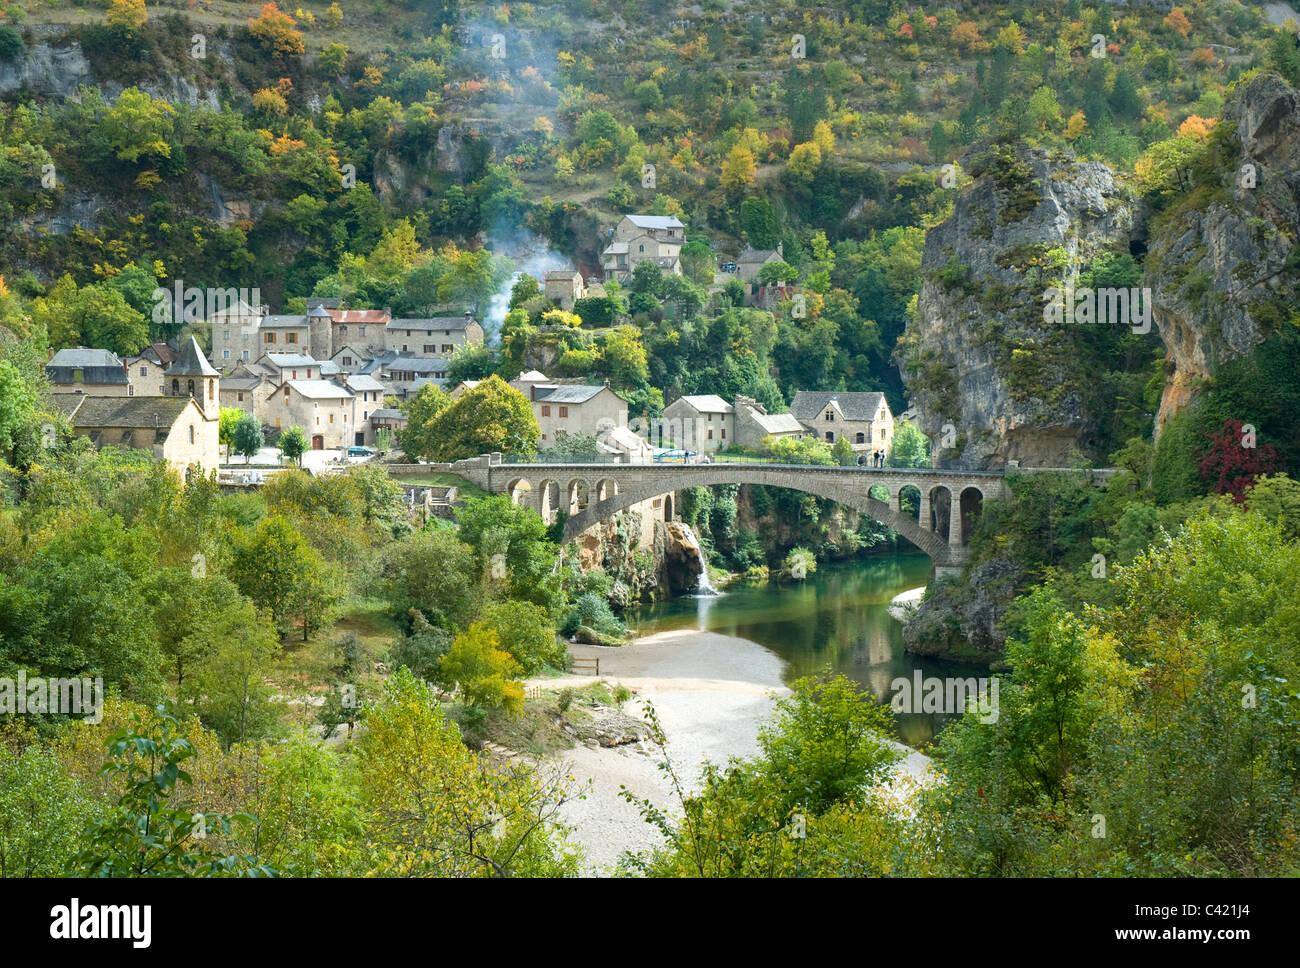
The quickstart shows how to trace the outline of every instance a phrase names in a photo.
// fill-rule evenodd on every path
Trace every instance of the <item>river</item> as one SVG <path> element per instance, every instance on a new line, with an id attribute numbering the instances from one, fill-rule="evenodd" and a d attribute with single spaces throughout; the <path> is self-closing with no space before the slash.
<path id="1" fill-rule="evenodd" d="M 697 629 L 745 638 L 761 645 L 785 661 L 785 682 L 831 669 L 863 685 L 877 698 L 887 702 L 894 694 L 890 687 L 896 677 L 910 678 L 918 668 L 924 676 L 977 676 L 969 666 L 908 654 L 903 649 L 901 624 L 886 611 L 890 600 L 900 592 L 928 583 L 931 563 L 923 554 L 898 555 L 822 565 L 806 580 L 800 583 L 742 582 L 727 585 L 717 597 L 685 597 L 628 611 L 627 622 L 642 636 L 670 630 Z M 950 715 L 915 713 L 895 715 L 898 738 L 912 748 L 922 748 L 938 734 Z"/>

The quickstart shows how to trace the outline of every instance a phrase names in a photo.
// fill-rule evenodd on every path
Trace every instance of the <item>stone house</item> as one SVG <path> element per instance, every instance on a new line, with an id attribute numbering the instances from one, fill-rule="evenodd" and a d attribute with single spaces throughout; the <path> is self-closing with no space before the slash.
<path id="1" fill-rule="evenodd" d="M 574 269 L 565 269 L 546 272 L 544 282 L 544 291 L 547 298 L 561 310 L 571 313 L 577 300 L 584 298 L 586 291 L 581 273 Z"/>
<path id="2" fill-rule="evenodd" d="M 640 263 L 653 260 L 667 274 L 681 275 L 680 251 L 684 241 L 684 225 L 676 217 L 667 216 L 626 215 L 616 227 L 611 242 L 602 253 L 602 267 L 606 281 L 626 282 Z"/>
<path id="3" fill-rule="evenodd" d="M 799 390 L 791 402 L 790 411 L 808 431 L 829 444 L 846 437 L 855 451 L 866 458 L 878 451 L 889 453 L 894 433 L 894 418 L 882 392 L 811 391 Z"/>
<path id="4" fill-rule="evenodd" d="M 278 389 L 268 408 L 273 427 L 283 430 L 295 425 L 303 429 L 311 449 L 318 450 L 351 446 L 355 438 L 354 395 L 350 390 L 331 381 L 316 379 L 288 380 Z"/>
<path id="5" fill-rule="evenodd" d="M 688 450 L 697 453 L 707 454 L 725 450 L 735 441 L 735 408 L 716 394 L 682 396 L 666 407 L 661 418 L 652 425 L 652 442 L 657 446 Z"/>
<path id="6" fill-rule="evenodd" d="M 111 350 L 77 347 L 52 352 L 46 367 L 46 374 L 56 392 L 74 392 L 91 396 L 111 396 L 124 397 L 133 395 L 125 363 Z"/>
<path id="7" fill-rule="evenodd" d="M 611 389 L 607 381 L 601 386 L 589 385 L 559 384 L 530 381 L 515 387 L 529 399 L 539 426 L 538 450 L 545 450 L 555 446 L 558 433 L 592 436 L 598 436 L 615 428 L 626 427 L 628 419 L 628 403 L 624 398 Z"/>
<path id="8" fill-rule="evenodd" d="M 764 437 L 797 439 L 806 435 L 807 431 L 792 413 L 769 414 L 763 406 L 751 398 L 738 395 L 735 400 L 735 431 L 736 443 L 747 448 L 758 449 Z"/>
<path id="9" fill-rule="evenodd" d="M 175 360 L 177 353 L 166 342 L 153 342 L 138 355 L 126 361 L 127 376 L 130 385 L 128 396 L 165 396 L 164 377 L 166 368 Z"/>
<path id="10" fill-rule="evenodd" d="M 410 356 L 400 356 L 382 361 L 376 371 L 369 374 L 377 379 L 386 387 L 388 392 L 404 399 L 418 391 L 420 383 L 430 380 L 441 386 L 444 381 L 450 364 L 447 359 Z"/>
<path id="11" fill-rule="evenodd" d="M 383 402 L 386 389 L 381 382 L 368 375 L 352 374 L 338 381 L 354 394 L 353 410 L 355 445 L 361 446 L 373 442 L 373 433 L 370 426 L 370 420 L 373 413 L 383 408 Z"/>
<path id="12" fill-rule="evenodd" d="M 300 379 L 310 380 L 322 378 L 320 364 L 311 356 L 300 353 L 267 353 L 256 362 L 271 370 L 271 379 L 277 384 Z"/>
<path id="13" fill-rule="evenodd" d="M 268 315 L 261 320 L 258 328 L 259 348 L 255 351 L 258 355 L 277 353 L 311 355 L 311 327 L 308 317 L 304 315 Z"/>
<path id="14" fill-rule="evenodd" d="M 212 330 L 213 362 L 224 371 L 240 362 L 251 362 L 263 354 L 258 329 L 265 314 L 264 307 L 253 307 L 241 299 L 227 307 L 212 314 L 209 320 Z"/>
<path id="15" fill-rule="evenodd" d="M 484 332 L 481 325 L 467 311 L 462 317 L 406 318 L 391 319 L 385 326 L 385 349 L 404 357 L 446 357 L 465 346 L 482 344 L 484 337 Z"/>
<path id="16" fill-rule="evenodd" d="M 75 434 L 87 437 L 98 447 L 113 445 L 149 450 L 156 460 L 165 460 L 184 478 L 195 472 L 207 474 L 217 469 L 220 462 L 218 421 L 207 417 L 194 398 L 177 396 L 97 397 L 76 393 L 54 393 L 53 401 L 70 420 Z"/>
<path id="17" fill-rule="evenodd" d="M 747 284 L 756 284 L 759 280 L 759 273 L 763 265 L 783 261 L 783 243 L 778 242 L 777 247 L 772 250 L 758 250 L 748 246 L 740 253 L 736 260 L 738 277 Z"/>

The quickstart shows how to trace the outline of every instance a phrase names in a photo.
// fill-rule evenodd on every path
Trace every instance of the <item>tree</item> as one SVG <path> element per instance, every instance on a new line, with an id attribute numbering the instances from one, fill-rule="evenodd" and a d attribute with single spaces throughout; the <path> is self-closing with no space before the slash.
<path id="1" fill-rule="evenodd" d="M 125 37 L 134 37 L 141 31 L 147 20 L 147 13 L 145 0 L 112 0 L 106 18 L 108 26 Z"/>
<path id="2" fill-rule="evenodd" d="M 847 437 L 841 436 L 835 442 L 831 449 L 831 457 L 838 465 L 847 467 L 856 465 L 857 457 Z"/>
<path id="3" fill-rule="evenodd" d="M 381 595 L 389 604 L 389 612 L 397 619 L 418 624 L 412 613 L 416 611 L 427 624 L 448 628 L 465 627 L 478 612 L 484 595 L 479 572 L 481 563 L 473 548 L 459 539 L 453 529 L 443 526 L 416 532 L 407 539 L 392 545 L 382 559 L 378 583 Z"/>
<path id="4" fill-rule="evenodd" d="M 78 781 L 70 776 L 54 752 L 33 742 L 19 752 L 0 742 L 0 878 L 66 876 L 76 855 L 76 843 L 94 814 L 92 801 Z"/>
<path id="5" fill-rule="evenodd" d="M 174 135 L 174 116 L 177 110 L 164 100 L 156 99 L 135 87 L 129 87 L 122 92 L 114 106 L 106 111 L 101 122 L 102 136 L 118 160 L 130 163 L 153 162 L 171 157 L 171 140 Z"/>
<path id="6" fill-rule="evenodd" d="M 438 451 L 438 438 L 436 434 L 436 420 L 452 403 L 451 397 L 441 389 L 427 382 L 406 404 L 407 427 L 399 433 L 399 443 L 407 455 L 418 459 L 427 460 Z"/>
<path id="7" fill-rule="evenodd" d="M 241 411 L 233 429 L 232 436 L 233 453 L 244 456 L 246 465 L 251 457 L 257 454 L 264 442 L 263 430 L 260 422 L 253 414 L 246 411 Z"/>
<path id="8" fill-rule="evenodd" d="M 523 687 L 516 679 L 524 671 L 510 654 L 501 648 L 495 631 L 485 623 L 476 622 L 454 639 L 448 652 L 439 660 L 438 673 L 440 684 L 457 690 L 467 705 L 484 709 L 501 709 L 514 718 L 523 712 L 524 701 Z"/>
<path id="9" fill-rule="evenodd" d="M 557 668 L 562 667 L 566 653 L 564 646 L 557 638 L 547 610 L 531 602 L 515 601 L 490 602 L 482 611 L 479 621 L 493 631 L 501 647 L 512 656 L 526 674 L 532 675 L 547 665 Z"/>
<path id="10" fill-rule="evenodd" d="M 784 261 L 764 263 L 759 270 L 759 280 L 762 285 L 769 286 L 780 283 L 787 283 L 794 282 L 798 277 L 798 270 Z"/>
<path id="11" fill-rule="evenodd" d="M 20 368 L 8 359 L 0 359 L 0 454 L 11 455 L 15 447 L 19 434 L 35 420 L 39 398 L 35 388 L 24 376 Z"/>
<path id="12" fill-rule="evenodd" d="M 323 561 L 288 518 L 275 514 L 262 519 L 252 528 L 237 534 L 232 542 L 230 571 L 242 593 L 260 607 L 267 609 L 274 624 L 282 630 L 287 630 L 294 618 L 301 619 L 305 641 L 312 625 L 323 620 L 335 597 L 333 582 L 329 578 Z"/>
<path id="13" fill-rule="evenodd" d="M 531 405 L 525 397 L 494 374 L 471 389 L 465 391 L 433 419 L 430 434 L 433 439 L 427 452 L 428 456 L 439 461 L 454 461 L 493 452 L 534 454 L 540 433 Z"/>
<path id="14" fill-rule="evenodd" d="M 367 711 L 356 753 L 363 820 L 367 832 L 368 873 L 377 876 L 573 876 L 577 863 L 556 820 L 559 808 L 569 798 L 558 774 L 513 768 L 500 772 L 467 749 L 458 729 L 440 710 L 427 685 L 415 679 L 408 670 L 400 669 L 385 683 L 385 698 Z"/>
<path id="15" fill-rule="evenodd" d="M 810 183 L 822 163 L 822 151 L 816 143 L 806 142 L 796 146 L 791 153 L 787 165 L 788 171 L 801 181 Z"/>
<path id="16" fill-rule="evenodd" d="M 737 192 L 752 185 L 756 174 L 756 166 L 754 156 L 751 150 L 742 144 L 737 144 L 730 152 L 721 169 L 721 184 L 727 192 Z"/>
<path id="17" fill-rule="evenodd" d="M 221 407 L 219 411 L 219 442 L 229 448 L 233 448 L 234 438 L 234 432 L 243 411 L 239 408 L 227 407 Z"/>
<path id="18" fill-rule="evenodd" d="M 546 524 L 535 510 L 514 504 L 506 494 L 468 500 L 456 510 L 460 539 L 472 548 L 479 561 L 471 573 L 499 598 L 533 602 L 556 616 L 562 607 L 564 598 L 556 568 L 560 548 L 549 538 Z"/>
<path id="19" fill-rule="evenodd" d="M 119 779 L 123 788 L 115 806 L 86 830 L 86 845 L 77 860 L 79 877 L 274 876 L 277 872 L 242 855 L 222 855 L 208 846 L 208 835 L 230 835 L 233 817 L 222 813 L 196 813 L 190 805 L 178 800 L 178 782 L 192 784 L 192 778 L 180 765 L 197 753 L 192 743 L 178 733 L 179 723 L 160 706 L 153 716 L 112 734 L 107 745 L 108 758 L 102 772 Z M 253 818 L 241 815 L 238 819 L 250 822 Z"/>
<path id="20" fill-rule="evenodd" d="M 301 33 L 295 29 L 296 24 L 293 18 L 280 10 L 275 3 L 263 4 L 259 17 L 255 19 L 250 19 L 248 29 L 250 35 L 261 43 L 267 50 L 278 58 L 302 55 L 306 49 Z"/>
<path id="21" fill-rule="evenodd" d="M 1237 501 L 1242 501 L 1257 476 L 1271 474 L 1280 470 L 1281 464 L 1276 448 L 1271 444 L 1257 446 L 1254 431 L 1244 433 L 1244 424 L 1238 420 L 1225 420 L 1220 434 L 1206 435 L 1209 442 L 1209 448 L 1198 465 L 1201 478 L 1210 482 L 1212 491 L 1218 494 L 1232 494 Z"/>
<path id="22" fill-rule="evenodd" d="M 912 423 L 904 421 L 897 424 L 888 459 L 888 466 L 921 468 L 930 466 L 930 439 Z"/>
<path id="23" fill-rule="evenodd" d="M 308 448 L 306 435 L 302 428 L 295 425 L 284 431 L 278 439 L 278 446 L 282 453 L 282 457 L 290 460 L 301 467 L 301 458 Z"/>

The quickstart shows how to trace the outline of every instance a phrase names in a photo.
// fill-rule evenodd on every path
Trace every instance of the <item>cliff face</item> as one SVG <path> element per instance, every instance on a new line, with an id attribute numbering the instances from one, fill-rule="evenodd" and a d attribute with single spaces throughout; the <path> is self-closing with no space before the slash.
<path id="1" fill-rule="evenodd" d="M 1035 466 L 1065 466 L 1072 451 L 1087 441 L 1097 418 L 1086 405 L 1088 375 L 1073 347 L 1077 329 L 1043 322 L 1044 294 L 1049 287 L 1071 284 L 1079 269 L 1103 253 L 1127 253 L 1137 210 L 1130 193 L 1105 164 L 1075 161 L 1071 155 L 998 144 L 973 150 L 962 160 L 975 180 L 961 192 L 951 217 L 927 233 L 916 318 L 911 320 L 895 354 L 924 432 L 937 442 L 948 441 L 941 456 L 976 467 L 999 466 L 1008 459 Z"/>
<path id="2" fill-rule="evenodd" d="M 1219 124 L 1223 129 L 1207 177 L 1199 173 L 1196 190 L 1158 224 L 1150 242 L 1143 283 L 1154 291 L 1155 319 L 1173 368 L 1165 385 L 1155 429 L 1157 438 L 1169 419 L 1193 400 L 1201 380 L 1211 376 L 1221 363 L 1249 352 L 1282 317 L 1283 307 L 1295 304 L 1295 273 L 1288 264 L 1300 231 L 1300 95 L 1275 73 L 1261 73 L 1239 88 L 1225 106 Z"/>
<path id="3" fill-rule="evenodd" d="M 695 591 L 702 564 L 697 547 L 687 540 L 684 527 L 677 522 L 645 521 L 637 511 L 625 511 L 585 533 L 577 540 L 578 563 L 584 571 L 598 569 L 613 578 L 610 601 L 617 607 L 625 607 L 636 603 L 662 601 L 674 596 Z"/>

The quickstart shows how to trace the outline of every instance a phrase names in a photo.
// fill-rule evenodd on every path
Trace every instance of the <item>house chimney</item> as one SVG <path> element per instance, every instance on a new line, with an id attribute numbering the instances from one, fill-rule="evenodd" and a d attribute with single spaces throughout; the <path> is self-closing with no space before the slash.
<path id="1" fill-rule="evenodd" d="M 48 350 L 48 357 L 47 361 L 52 361 L 55 355 L 55 349 L 51 346 Z"/>
<path id="2" fill-rule="evenodd" d="M 470 310 L 465 310 L 464 316 L 466 320 L 472 320 L 472 314 Z"/>
<path id="3" fill-rule="evenodd" d="M 777 255 L 783 259 L 783 241 L 779 240 L 776 249 Z"/>
<path id="4" fill-rule="evenodd" d="M 604 388 L 609 388 L 610 386 L 610 381 L 609 379 L 605 379 L 603 383 Z"/>

